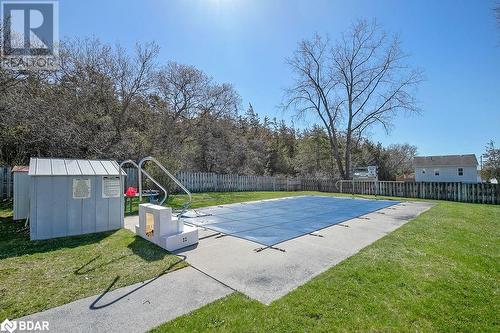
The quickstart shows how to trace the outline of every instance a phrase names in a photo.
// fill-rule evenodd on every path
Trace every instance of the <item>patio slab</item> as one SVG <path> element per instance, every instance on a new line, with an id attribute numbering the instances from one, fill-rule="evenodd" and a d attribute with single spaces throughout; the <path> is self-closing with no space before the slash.
<path id="1" fill-rule="evenodd" d="M 89 297 L 51 309 L 21 318 L 19 320 L 48 321 L 50 332 L 118 332 L 145 332 L 165 322 L 192 311 L 204 305 L 212 302 L 234 292 L 230 289 L 202 273 L 190 267 L 186 267 L 150 280 L 114 290 L 100 295 Z"/>

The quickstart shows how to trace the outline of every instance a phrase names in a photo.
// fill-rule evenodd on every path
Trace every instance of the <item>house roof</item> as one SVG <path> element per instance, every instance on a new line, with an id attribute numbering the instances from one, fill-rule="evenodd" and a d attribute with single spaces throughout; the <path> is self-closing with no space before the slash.
<path id="1" fill-rule="evenodd" d="M 66 175 L 77 176 L 119 176 L 119 166 L 116 161 L 110 160 L 88 160 L 66 159 L 42 158 L 31 158 L 29 168 L 29 176 L 62 176 Z M 122 175 L 126 175 L 124 171 L 122 169 Z"/>
<path id="2" fill-rule="evenodd" d="M 446 166 L 477 166 L 478 164 L 475 154 L 468 154 L 464 155 L 455 155 L 433 156 L 420 156 L 414 157 L 413 163 L 414 167 L 423 167 Z"/>

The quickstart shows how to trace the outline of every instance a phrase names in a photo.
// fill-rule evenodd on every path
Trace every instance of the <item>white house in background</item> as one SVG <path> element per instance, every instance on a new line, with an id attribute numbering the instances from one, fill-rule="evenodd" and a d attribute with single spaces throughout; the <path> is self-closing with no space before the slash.
<path id="1" fill-rule="evenodd" d="M 468 154 L 464 155 L 427 156 L 421 156 L 415 157 L 413 162 L 415 173 L 415 182 L 452 182 L 475 183 L 481 182 L 480 181 L 477 168 L 478 162 L 474 154 Z"/>

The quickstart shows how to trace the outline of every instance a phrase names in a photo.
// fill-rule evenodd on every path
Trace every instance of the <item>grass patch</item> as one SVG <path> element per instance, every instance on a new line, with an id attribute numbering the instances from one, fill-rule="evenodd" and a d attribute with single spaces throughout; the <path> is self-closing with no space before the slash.
<path id="1" fill-rule="evenodd" d="M 113 289 L 149 279 L 187 265 L 177 257 L 169 254 L 164 250 L 124 229 L 112 232 L 107 232 L 39 241 L 30 241 L 28 233 L 24 228 L 24 222 L 13 222 L 11 207 L 7 202 L 0 205 L 0 323 L 5 318 L 16 318 L 70 302 L 74 300 L 101 293 L 108 288 Z"/>
<path id="2" fill-rule="evenodd" d="M 198 332 L 202 331 L 231 332 L 320 332 L 343 331 L 424 331 L 498 332 L 500 307 L 499 291 L 500 249 L 500 206 L 443 202 L 439 202 L 436 207 L 387 236 L 268 306 L 249 299 L 242 294 L 236 293 L 156 328 L 153 332 Z"/>
<path id="3" fill-rule="evenodd" d="M 7 219 L 12 217 L 12 200 L 8 200 L 10 201 L 0 201 L 0 218 L 2 218 Z"/>

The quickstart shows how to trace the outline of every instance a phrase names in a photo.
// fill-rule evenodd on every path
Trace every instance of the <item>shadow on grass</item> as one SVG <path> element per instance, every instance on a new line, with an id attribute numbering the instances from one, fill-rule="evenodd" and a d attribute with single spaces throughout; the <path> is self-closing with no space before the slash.
<path id="1" fill-rule="evenodd" d="M 119 280 L 121 276 L 116 276 L 109 286 L 105 289 L 103 293 L 94 300 L 89 307 L 89 309 L 94 310 L 102 309 L 118 302 L 143 288 L 156 280 L 162 276 L 179 268 L 175 267 L 186 259 L 184 258 L 178 258 L 178 260 L 173 263 L 169 265 L 159 274 L 155 277 L 143 283 L 137 287 L 121 295 L 114 299 L 109 301 L 106 303 L 98 305 L 98 304 L 113 288 Z"/>
<path id="2" fill-rule="evenodd" d="M 112 231 L 67 237 L 57 238 L 46 240 L 30 241 L 29 235 L 29 231 L 24 228 L 24 221 L 13 221 L 10 219 L 0 218 L 0 260 L 8 258 L 47 252 L 54 251 L 66 248 L 74 248 L 99 242 L 116 232 Z"/>
<path id="3" fill-rule="evenodd" d="M 171 254 L 162 248 L 151 242 L 142 238 L 142 237 L 136 235 L 133 241 L 128 246 L 129 250 L 130 248 L 134 254 L 149 262 L 161 260 L 166 256 Z"/>
<path id="4" fill-rule="evenodd" d="M 94 271 L 98 269 L 114 263 L 118 261 L 122 260 L 133 255 L 134 254 L 129 254 L 127 255 L 123 255 L 121 256 L 95 266 L 91 267 L 90 266 L 97 260 L 102 256 L 100 255 L 99 255 L 95 257 L 74 271 L 75 275 L 84 275 Z"/>
<path id="5" fill-rule="evenodd" d="M 16 222 L 9 219 L 0 219 L 0 260 L 8 258 L 39 253 L 44 253 L 64 249 L 75 248 L 100 242 L 101 241 L 117 232 L 118 231 L 111 231 L 75 236 L 57 238 L 46 240 L 31 241 L 29 237 L 29 231 L 24 229 L 24 222 Z M 134 236 L 133 241 L 126 246 L 133 252 L 133 254 L 121 256 L 109 261 L 90 268 L 93 262 L 99 259 L 100 255 L 90 260 L 75 271 L 75 274 L 84 274 L 123 259 L 134 254 L 149 262 L 161 260 L 170 254 L 170 253 L 154 244 L 138 236 Z"/>

